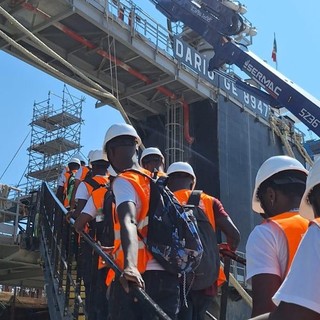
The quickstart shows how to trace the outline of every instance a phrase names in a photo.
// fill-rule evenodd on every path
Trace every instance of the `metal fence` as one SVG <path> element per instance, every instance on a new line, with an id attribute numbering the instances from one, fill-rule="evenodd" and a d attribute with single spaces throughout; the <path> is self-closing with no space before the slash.
<path id="1" fill-rule="evenodd" d="M 47 294 L 49 310 L 51 319 L 79 319 L 81 315 L 85 315 L 81 276 L 79 271 L 77 258 L 78 258 L 76 243 L 77 235 L 66 219 L 67 210 L 64 208 L 46 183 L 42 184 L 40 211 L 41 219 L 41 251 L 45 264 L 45 280 L 47 284 Z"/>

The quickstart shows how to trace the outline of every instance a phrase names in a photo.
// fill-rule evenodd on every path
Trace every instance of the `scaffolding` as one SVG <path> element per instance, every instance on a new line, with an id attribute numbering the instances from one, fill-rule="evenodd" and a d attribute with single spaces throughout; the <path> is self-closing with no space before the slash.
<path id="1" fill-rule="evenodd" d="M 29 160 L 26 177 L 27 177 L 27 191 L 31 191 L 37 189 L 41 186 L 42 181 L 48 182 L 51 187 L 55 189 L 57 179 L 64 166 L 74 154 L 80 152 L 81 144 L 80 146 L 81 126 L 83 122 L 82 115 L 82 106 L 84 98 L 78 98 L 71 95 L 66 85 L 64 85 L 62 97 L 59 96 L 49 91 L 47 99 L 43 101 L 34 103 L 33 112 L 33 116 L 31 124 L 31 143 L 28 149 L 29 155 Z"/>

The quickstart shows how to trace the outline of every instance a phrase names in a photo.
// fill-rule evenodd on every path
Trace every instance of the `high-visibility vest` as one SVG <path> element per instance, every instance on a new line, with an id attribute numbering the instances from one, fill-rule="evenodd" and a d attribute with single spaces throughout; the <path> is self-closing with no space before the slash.
<path id="1" fill-rule="evenodd" d="M 284 233 L 286 239 L 288 251 L 287 252 L 287 262 L 285 274 L 286 275 L 291 265 L 294 256 L 301 240 L 303 236 L 307 230 L 309 222 L 310 221 L 300 216 L 299 212 L 286 212 L 267 219 L 262 223 L 273 223 L 280 227 L 280 228 Z"/>
<path id="2" fill-rule="evenodd" d="M 148 214 L 150 195 L 150 180 L 146 177 L 135 172 L 129 171 L 125 171 L 116 178 L 121 177 L 125 179 L 132 184 L 140 200 L 141 204 L 141 209 L 136 215 L 137 228 L 140 235 L 145 239 L 147 235 L 148 219 L 147 212 Z M 144 273 L 145 272 L 148 261 L 152 259 L 152 255 L 147 249 L 142 239 L 137 234 L 138 246 L 138 259 L 137 268 L 140 273 Z M 121 245 L 114 251 L 114 260 L 121 270 L 124 268 L 124 254 L 121 243 L 120 232 L 120 227 L 119 230 L 115 230 L 115 243 L 119 243 Z M 112 269 L 108 273 L 106 283 L 108 286 L 114 278 L 114 273 Z M 150 171 L 143 169 L 140 170 L 146 175 L 150 175 Z"/>
<path id="3" fill-rule="evenodd" d="M 86 166 L 82 166 L 82 168 L 80 180 L 83 181 L 90 170 L 90 168 Z"/>
<path id="4" fill-rule="evenodd" d="M 108 176 L 93 176 L 92 179 L 96 181 L 96 182 L 102 186 L 107 184 L 108 180 L 109 182 Z M 86 184 L 85 185 L 87 189 L 89 195 L 91 195 L 94 189 L 94 186 L 93 186 L 88 182 L 85 180 L 81 181 Z"/>

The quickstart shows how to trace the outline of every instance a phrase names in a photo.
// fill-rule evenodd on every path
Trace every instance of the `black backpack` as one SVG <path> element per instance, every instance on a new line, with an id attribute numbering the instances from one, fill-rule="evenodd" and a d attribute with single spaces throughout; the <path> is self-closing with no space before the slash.
<path id="1" fill-rule="evenodd" d="M 188 281 L 191 286 L 191 290 L 200 290 L 205 289 L 209 287 L 217 280 L 219 272 L 220 260 L 216 234 L 205 213 L 199 206 L 200 199 L 202 192 L 201 190 L 194 190 L 191 194 L 188 201 L 186 208 L 190 205 L 194 205 L 193 215 L 195 216 L 197 223 L 197 227 L 201 242 L 204 250 L 201 261 L 195 271 L 188 276 Z"/>
<path id="2" fill-rule="evenodd" d="M 150 180 L 150 199 L 148 215 L 148 232 L 146 240 L 138 231 L 138 236 L 142 239 L 153 256 L 163 267 L 167 271 L 175 274 L 182 273 L 189 273 L 196 269 L 200 262 L 203 253 L 203 249 L 196 226 L 195 220 L 192 214 L 192 208 L 185 209 L 178 201 L 170 190 L 166 186 L 166 179 L 159 179 L 155 180 L 141 172 L 134 170 L 130 170 L 149 178 Z"/>
<path id="3" fill-rule="evenodd" d="M 103 215 L 104 219 L 100 222 L 96 223 L 96 235 L 97 239 L 101 244 L 103 246 L 110 247 L 114 245 L 114 214 L 113 210 L 115 202 L 115 200 L 113 192 L 110 186 L 109 187 L 104 195 L 103 210 Z"/>
<path id="4" fill-rule="evenodd" d="M 113 206 L 115 203 L 115 201 L 111 186 L 111 179 L 109 176 L 109 182 L 105 184 L 100 184 L 91 177 L 87 175 L 84 181 L 90 184 L 93 188 L 93 193 L 100 188 L 105 188 L 106 190 L 104 195 L 103 206 L 102 211 L 103 219 L 100 220 L 96 219 L 91 221 L 93 229 L 95 230 L 95 237 L 97 241 L 99 241 L 102 246 L 110 247 L 114 245 L 114 223 Z"/>

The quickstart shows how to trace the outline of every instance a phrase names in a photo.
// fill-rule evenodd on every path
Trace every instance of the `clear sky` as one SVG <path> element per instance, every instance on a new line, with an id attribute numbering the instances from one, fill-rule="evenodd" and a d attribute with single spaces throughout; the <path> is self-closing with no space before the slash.
<path id="1" fill-rule="evenodd" d="M 248 0 L 242 0 L 249 10 L 245 16 L 258 30 L 258 35 L 254 37 L 253 45 L 249 48 L 261 58 L 274 65 L 271 59 L 274 31 L 276 35 L 278 51 L 277 57 L 278 61 L 278 70 L 314 96 L 319 99 L 320 95 L 319 89 L 320 85 L 318 78 L 320 73 L 320 65 L 318 61 L 320 54 L 320 48 L 318 30 L 318 23 L 320 8 L 320 0 L 270 0 L 266 1 Z M 30 144 L 30 134 L 10 166 L 3 176 L 5 170 L 31 129 L 30 124 L 32 117 L 33 103 L 47 99 L 49 90 L 61 96 L 63 88 L 63 83 L 52 77 L 0 50 L 0 109 L 2 114 L 0 118 L 0 148 L 1 152 L 0 169 L 0 183 L 15 185 L 19 182 L 28 164 L 28 156 L 27 149 Z M 81 151 L 86 155 L 90 149 L 96 149 L 101 147 L 106 129 L 113 123 L 123 121 L 119 113 L 107 105 L 99 109 L 95 109 L 95 100 L 69 86 L 69 91 L 75 96 L 80 97 L 84 96 L 86 100 L 83 107 L 84 124 L 82 128 L 81 144 L 85 147 Z M 143 9 L 163 21 L 151 3 L 146 0 L 137 0 L 136 3 Z M 308 132 L 306 139 L 311 138 Z"/>

